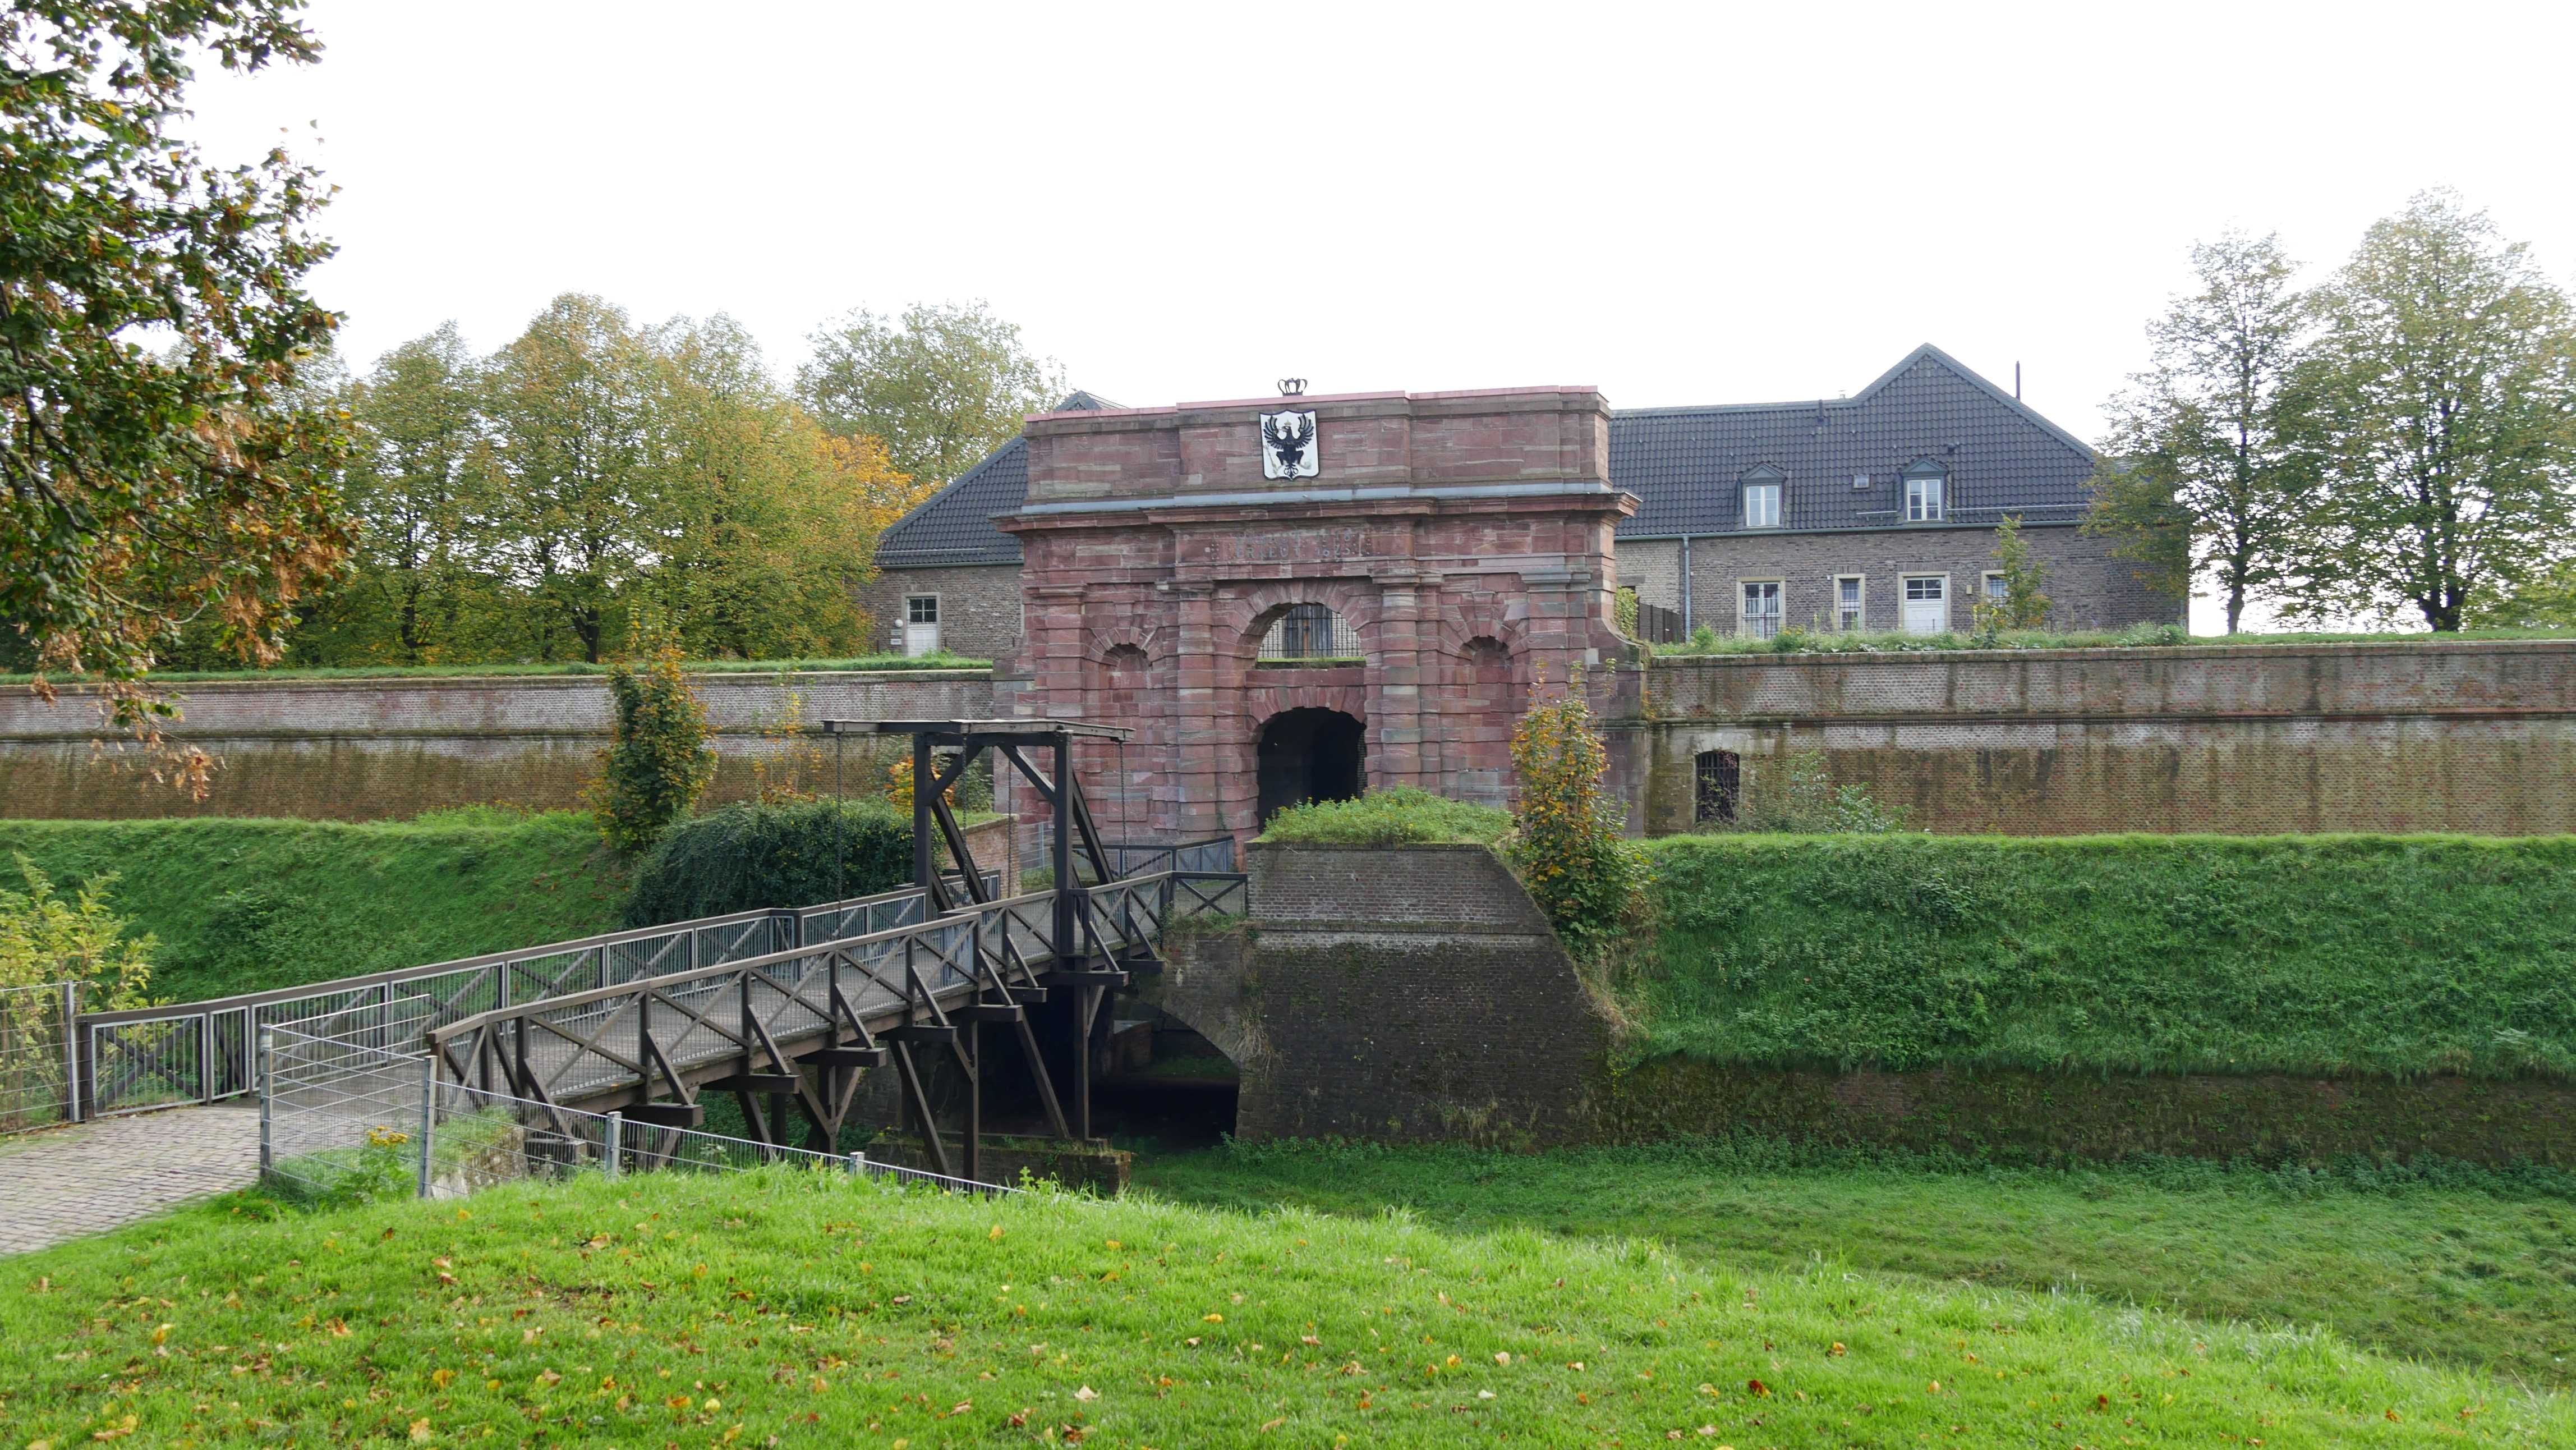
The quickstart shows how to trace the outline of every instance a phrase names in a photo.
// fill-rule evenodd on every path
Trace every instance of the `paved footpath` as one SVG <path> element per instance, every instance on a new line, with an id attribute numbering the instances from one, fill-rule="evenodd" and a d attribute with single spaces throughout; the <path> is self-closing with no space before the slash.
<path id="1" fill-rule="evenodd" d="M 0 1255 L 21 1253 L 80 1236 L 103 1232 L 201 1197 L 250 1186 L 258 1179 L 259 1114 L 255 1105 L 180 1108 L 115 1118 L 0 1140 Z"/>

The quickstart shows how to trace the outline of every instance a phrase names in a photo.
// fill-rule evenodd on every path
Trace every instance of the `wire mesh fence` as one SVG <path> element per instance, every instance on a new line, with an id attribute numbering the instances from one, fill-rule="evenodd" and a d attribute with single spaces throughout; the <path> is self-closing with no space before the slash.
<path id="1" fill-rule="evenodd" d="M 817 1175 L 993 1195 L 1019 1191 L 892 1164 L 629 1119 L 617 1112 L 591 1114 L 441 1079 L 431 1056 L 272 1028 L 262 1035 L 261 1166 L 263 1180 L 293 1199 L 330 1202 L 388 1196 L 457 1197 L 508 1184 L 596 1173 L 611 1177 L 648 1172 L 726 1173 L 785 1167 Z"/>
<path id="2" fill-rule="evenodd" d="M 18 1132 L 73 1120 L 77 1075 L 75 1021 L 85 998 L 85 984 L 70 981 L 0 989 L 0 1133 Z"/>

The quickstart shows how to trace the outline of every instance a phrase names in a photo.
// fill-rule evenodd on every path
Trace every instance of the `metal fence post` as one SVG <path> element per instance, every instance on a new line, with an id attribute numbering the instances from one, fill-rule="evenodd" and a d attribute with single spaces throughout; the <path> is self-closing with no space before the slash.
<path id="1" fill-rule="evenodd" d="M 423 1199 L 432 1197 L 432 1147 L 435 1127 L 437 1060 L 434 1054 L 422 1060 L 421 1116 L 416 1173 L 416 1196 Z"/>
<path id="2" fill-rule="evenodd" d="M 866 1176 L 867 1161 L 866 1154 L 862 1151 L 855 1151 L 847 1155 L 847 1168 L 852 1178 L 864 1180 Z"/>
<path id="3" fill-rule="evenodd" d="M 273 1122 L 273 1031 L 263 1027 L 258 1035 L 256 1069 L 260 1087 L 259 1167 L 263 1181 L 272 1174 L 274 1167 Z"/>
<path id="4" fill-rule="evenodd" d="M 63 998 L 63 1015 L 61 1025 L 64 1049 L 65 1083 L 65 1119 L 69 1122 L 81 1121 L 81 1098 L 79 1069 L 77 1019 L 79 1014 L 79 982 L 68 981 L 62 984 Z"/>
<path id="5" fill-rule="evenodd" d="M 606 1178 L 613 1180 L 619 1177 L 622 1142 L 622 1112 L 612 1111 L 605 1116 L 603 1151 L 603 1173 Z"/>

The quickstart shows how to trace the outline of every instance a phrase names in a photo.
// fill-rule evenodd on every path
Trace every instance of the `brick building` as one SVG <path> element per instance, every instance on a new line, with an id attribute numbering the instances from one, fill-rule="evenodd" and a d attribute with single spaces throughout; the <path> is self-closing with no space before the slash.
<path id="1" fill-rule="evenodd" d="M 1248 831 L 1280 803 L 1407 783 L 1470 799 L 1503 797 L 1509 727 L 1533 687 L 1618 654 L 1613 593 L 1623 582 L 1688 629 L 1767 636 L 1785 627 L 1934 631 L 1969 628 L 1971 599 L 1988 585 L 1996 523 L 2016 514 L 2048 567 L 2056 626 L 2099 627 L 2179 618 L 2179 605 L 2144 589 L 2128 564 L 2075 530 L 2095 460 L 2081 442 L 1929 345 L 1847 400 L 1615 412 L 1590 388 L 1297 397 L 1128 410 L 1078 392 L 885 533 L 870 602 L 894 646 L 996 658 L 1000 709 L 1134 724 L 1140 735 L 1121 755 L 1086 762 L 1108 781 L 1106 806 L 1133 835 Z"/>

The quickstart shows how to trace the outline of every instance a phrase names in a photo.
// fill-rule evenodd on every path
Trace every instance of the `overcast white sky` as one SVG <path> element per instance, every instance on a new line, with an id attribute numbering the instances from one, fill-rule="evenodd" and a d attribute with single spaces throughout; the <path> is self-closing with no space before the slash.
<path id="1" fill-rule="evenodd" d="M 1263 6 L 420 3 L 320 0 L 321 65 L 200 86 L 198 134 L 222 156 L 289 137 L 343 188 L 325 223 L 343 250 L 315 279 L 355 365 L 452 317 L 478 349 L 500 346 L 557 292 L 595 291 L 646 319 L 729 312 L 761 337 L 785 377 L 816 324 L 851 307 L 984 298 L 1082 386 L 1130 405 L 1263 394 L 1281 374 L 1307 375 L 1318 392 L 1586 383 L 1620 407 L 1827 397 L 1858 389 L 1915 344 L 1931 340 L 2007 387 L 2018 360 L 2030 402 L 2082 437 L 2099 433 L 2099 404 L 2143 359 L 2142 324 L 2186 279 L 2188 244 L 2234 224 L 2272 231 L 2321 271 L 2419 187 L 2455 185 L 2564 281 L 2576 267 L 2567 58 L 2576 51 L 2576 5 L 1630 6 L 1376 4 Z"/>

